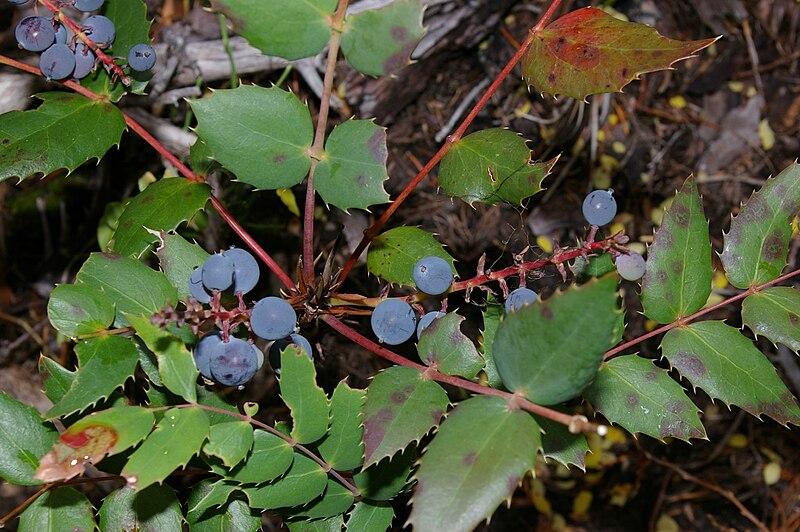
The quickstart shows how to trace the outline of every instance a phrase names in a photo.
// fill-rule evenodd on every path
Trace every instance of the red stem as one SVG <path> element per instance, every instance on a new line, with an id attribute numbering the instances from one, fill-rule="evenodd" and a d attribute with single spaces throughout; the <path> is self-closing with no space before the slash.
<path id="1" fill-rule="evenodd" d="M 464 119 L 460 125 L 447 139 L 440 149 L 405 187 L 378 219 L 365 231 L 364 236 L 346 262 L 336 279 L 341 283 L 346 279 L 356 262 L 368 245 L 379 233 L 394 213 L 413 191 L 430 173 L 449 151 L 455 142 L 461 139 L 469 127 L 530 48 L 536 35 L 551 20 L 562 0 L 553 0 L 548 8 L 531 30 L 523 43 Z"/>

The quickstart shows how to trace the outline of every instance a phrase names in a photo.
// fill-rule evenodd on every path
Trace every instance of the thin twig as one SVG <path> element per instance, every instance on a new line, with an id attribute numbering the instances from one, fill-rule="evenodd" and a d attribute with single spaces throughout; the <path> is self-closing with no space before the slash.
<path id="1" fill-rule="evenodd" d="M 0 528 L 4 528 L 7 524 L 34 502 L 42 495 L 50 489 L 54 484 L 45 484 L 36 492 L 14 508 L 1 518 L 0 519 Z"/>

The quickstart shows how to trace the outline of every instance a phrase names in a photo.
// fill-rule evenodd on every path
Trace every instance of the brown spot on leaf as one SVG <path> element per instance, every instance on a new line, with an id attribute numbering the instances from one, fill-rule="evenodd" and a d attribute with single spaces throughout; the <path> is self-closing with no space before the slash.
<path id="1" fill-rule="evenodd" d="M 683 271 L 684 267 L 682 263 L 678 261 L 674 261 L 671 265 L 671 269 L 675 274 L 679 274 Z"/>
<path id="2" fill-rule="evenodd" d="M 280 154 L 276 154 L 273 158 L 273 163 L 276 164 L 284 164 L 287 160 L 287 155 L 282 153 L 278 153 Z"/>
<path id="3" fill-rule="evenodd" d="M 434 423 L 438 424 L 445 413 L 440 409 L 435 409 L 432 413 L 432 418 L 434 422 Z"/>
<path id="4" fill-rule="evenodd" d="M 387 158 L 387 149 L 385 144 L 386 134 L 383 129 L 379 129 L 370 137 L 367 143 L 368 150 L 373 159 L 378 163 L 383 164 Z"/>
<path id="5" fill-rule="evenodd" d="M 548 82 L 552 84 L 553 82 L 554 84 L 557 78 L 557 77 L 555 73 L 556 72 L 550 72 L 547 77 Z"/>
<path id="6" fill-rule="evenodd" d="M 462 458 L 462 463 L 467 466 L 469 466 L 474 465 L 477 460 L 477 453 L 473 451 L 472 451 L 468 453 Z"/>
<path id="7" fill-rule="evenodd" d="M 791 324 L 795 326 L 797 326 L 800 321 L 800 316 L 794 313 L 789 313 L 788 317 Z"/>
<path id="8" fill-rule="evenodd" d="M 403 391 L 396 391 L 391 394 L 390 399 L 393 403 L 397 404 L 401 404 L 405 403 L 408 399 L 408 395 Z"/>
<path id="9" fill-rule="evenodd" d="M 620 76 L 625 80 L 627 80 L 630 76 L 630 71 L 627 67 L 623 67 L 620 72 Z"/>
<path id="10" fill-rule="evenodd" d="M 768 260 L 775 260 L 780 259 L 784 254 L 786 249 L 780 231 L 774 231 L 764 242 L 762 247 L 761 254 Z"/>
<path id="11" fill-rule="evenodd" d="M 662 270 L 658 270 L 656 273 L 656 278 L 659 282 L 663 283 L 667 281 L 667 276 L 666 272 Z"/>
<path id="12" fill-rule="evenodd" d="M 680 227 L 685 228 L 689 227 L 690 219 L 690 213 L 689 208 L 684 204 L 679 202 L 674 204 L 670 210 L 673 215 L 676 222 Z"/>
<path id="13" fill-rule="evenodd" d="M 385 437 L 385 425 L 394 418 L 394 414 L 388 407 L 380 410 L 372 416 L 368 417 L 364 420 L 364 434 L 363 438 L 365 447 L 365 455 L 369 460 Z"/>
<path id="14" fill-rule="evenodd" d="M 657 377 L 657 371 L 655 370 L 651 370 L 645 374 L 645 379 L 649 381 L 655 381 Z"/>
<path id="15" fill-rule="evenodd" d="M 0 144 L 4 145 L 8 145 L 11 141 L 9 138 L 5 138 L 4 140 L 3 138 L 1 142 L 0 140 Z"/>
<path id="16" fill-rule="evenodd" d="M 391 37 L 397 41 L 405 41 L 408 37 L 408 31 L 405 27 L 399 26 L 393 26 L 390 30 Z"/>
<path id="17" fill-rule="evenodd" d="M 546 304 L 544 304 L 540 306 L 540 312 L 542 319 L 547 320 L 547 321 L 552 320 L 553 316 L 553 313 L 551 308 Z"/>
<path id="18" fill-rule="evenodd" d="M 681 351 L 681 352 L 676 353 L 670 361 L 675 368 L 688 377 L 703 377 L 706 373 L 706 369 L 705 365 L 701 359 L 695 355 L 691 353 Z"/>
<path id="19" fill-rule="evenodd" d="M 674 414 L 680 414 L 686 410 L 686 403 L 679 401 L 671 401 L 667 403 L 666 407 L 668 411 Z"/>
<path id="20" fill-rule="evenodd" d="M 355 177 L 355 179 L 358 185 L 363 188 L 367 188 L 369 185 L 369 179 L 366 175 L 361 174 Z"/>
<path id="21" fill-rule="evenodd" d="M 639 397 L 634 393 L 628 393 L 626 397 L 626 404 L 631 408 L 636 407 L 639 403 Z"/>
<path id="22" fill-rule="evenodd" d="M 384 62 L 383 66 L 385 73 L 392 73 L 397 71 L 404 67 L 409 63 L 411 54 L 416 47 L 416 43 L 410 42 L 405 44 L 401 50 L 392 55 Z"/>

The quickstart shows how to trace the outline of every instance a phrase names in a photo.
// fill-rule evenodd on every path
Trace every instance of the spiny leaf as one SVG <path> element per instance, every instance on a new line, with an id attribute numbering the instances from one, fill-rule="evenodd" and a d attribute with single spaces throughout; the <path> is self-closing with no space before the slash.
<path id="1" fill-rule="evenodd" d="M 582 100 L 590 94 L 616 92 L 643 73 L 666 69 L 675 62 L 688 57 L 713 43 L 716 39 L 707 39 L 695 41 L 678 41 L 661 36 L 656 30 L 646 25 L 619 20 L 599 9 L 589 7 L 573 11 L 556 20 L 537 33 L 530 48 L 522 60 L 523 75 L 527 83 L 539 91 L 555 95 L 559 94 Z"/>
<path id="2" fill-rule="evenodd" d="M 69 389 L 76 376 L 77 372 L 68 370 L 52 359 L 41 354 L 37 370 L 43 381 L 44 393 L 54 404 L 60 401 Z"/>
<path id="3" fill-rule="evenodd" d="M 384 532 L 390 528 L 394 517 L 394 510 L 390 504 L 371 501 L 362 501 L 357 503 L 351 512 L 347 522 L 347 526 L 346 530 L 349 532 Z"/>
<path id="4" fill-rule="evenodd" d="M 706 434 L 701 421 L 698 416 L 698 409 L 688 398 L 679 384 L 670 378 L 666 371 L 656 366 L 650 361 L 635 355 L 628 355 L 615 358 L 602 364 L 594 381 L 583 393 L 587 400 L 610 421 L 620 425 L 632 433 L 642 433 L 663 441 L 667 436 L 687 441 L 691 438 L 705 438 Z"/>
<path id="5" fill-rule="evenodd" d="M 436 256 L 446 260 L 453 266 L 454 260 L 432 234 L 419 228 L 402 226 L 392 229 L 383 233 L 374 239 L 370 246 L 367 259 L 367 265 L 369 272 L 391 283 L 409 286 L 415 286 L 412 274 L 414 266 L 419 260 L 427 256 Z"/>
<path id="6" fill-rule="evenodd" d="M 226 503 L 232 493 L 238 490 L 238 487 L 225 481 L 214 481 L 207 479 L 197 483 L 189 496 L 187 508 L 187 522 L 192 523 L 199 521 L 205 513 L 209 510 L 220 507 Z"/>
<path id="7" fill-rule="evenodd" d="M 800 208 L 800 164 L 793 163 L 777 176 L 768 180 L 750 199 L 742 208 L 738 215 L 733 218 L 729 232 L 724 235 L 724 249 L 720 256 L 729 281 L 734 286 L 744 289 L 770 281 L 778 277 L 786 265 L 790 240 L 792 232 L 791 221 Z"/>
<path id="8" fill-rule="evenodd" d="M 180 504 L 174 490 L 165 485 L 152 485 L 138 492 L 131 487 L 125 486 L 108 495 L 105 499 L 99 511 L 100 523 L 100 530 L 117 531 L 157 532 L 175 530 L 181 530 L 183 519 Z"/>
<path id="9" fill-rule="evenodd" d="M 359 72 L 373 76 L 380 76 L 394 73 L 409 64 L 411 55 L 426 32 L 422 24 L 424 8 L 420 0 L 396 0 L 381 8 L 365 10 L 347 17 L 342 37 L 342 50 L 349 63 Z"/>
<path id="10" fill-rule="evenodd" d="M 62 486 L 47 492 L 35 500 L 20 516 L 18 532 L 39 532 L 49 530 L 68 530 L 74 532 L 93 532 L 96 527 L 92 505 L 85 495 L 71 487 Z"/>
<path id="11" fill-rule="evenodd" d="M 315 499 L 322 494 L 327 485 L 327 476 L 324 470 L 314 461 L 299 454 L 294 456 L 294 460 L 288 471 L 279 479 L 262 487 L 244 489 L 252 508 L 271 509 L 299 506 L 303 505 Z"/>
<path id="12" fill-rule="evenodd" d="M 536 452 L 541 447 L 539 427 L 530 414 L 519 410 L 510 410 L 504 399 L 488 396 L 479 396 L 461 402 L 448 416 L 427 448 L 415 477 L 417 481 L 408 524 L 419 530 L 471 531 L 482 521 L 488 519 L 500 503 L 511 497 L 525 474 L 534 467 Z"/>
<path id="13" fill-rule="evenodd" d="M 411 368 L 397 366 L 381 371 L 368 386 L 364 415 L 365 468 L 392 455 L 420 439 L 439 423 L 447 408 L 449 402 L 446 391 L 434 381 L 423 379 L 419 371 Z"/>
<path id="14" fill-rule="evenodd" d="M 121 112 L 111 104 L 64 92 L 48 92 L 36 96 L 44 103 L 36 109 L 29 111 L 13 111 L 0 116 L 0 182 L 12 177 L 25 178 L 38 174 L 48 174 L 57 170 L 66 169 L 71 172 L 90 159 L 102 157 L 110 148 L 118 143 L 126 126 Z"/>
<path id="15" fill-rule="evenodd" d="M 667 333 L 662 342 L 662 353 L 669 361 L 693 386 L 702 388 L 712 399 L 718 399 L 729 405 L 733 404 L 759 418 L 764 414 L 785 425 L 789 423 L 800 424 L 800 410 L 795 399 L 781 380 L 772 364 L 738 329 L 729 326 L 720 321 L 705 321 L 674 329 Z"/>
<path id="16" fill-rule="evenodd" d="M 310 519 L 316 519 L 333 517 L 344 513 L 354 504 L 354 497 L 352 492 L 341 484 L 332 479 L 328 479 L 326 488 L 321 498 L 315 501 L 298 512 L 293 512 L 293 516 L 302 517 Z"/>
<path id="17" fill-rule="evenodd" d="M 339 471 L 347 471 L 355 469 L 363 463 L 363 438 L 362 411 L 366 394 L 364 390 L 350 388 L 345 381 L 341 381 L 334 391 L 330 401 L 331 423 L 328 433 L 319 443 L 317 447 L 322 458 L 335 469 Z"/>
<path id="18" fill-rule="evenodd" d="M 0 477 L 10 483 L 20 485 L 35 485 L 40 483 L 33 475 L 39 466 L 41 457 L 46 454 L 58 436 L 58 432 L 50 424 L 45 422 L 35 409 L 16 400 L 4 392 L 0 392 Z"/>
<path id="19" fill-rule="evenodd" d="M 211 426 L 208 440 L 203 448 L 205 454 L 220 458 L 227 468 L 233 468 L 246 457 L 253 445 L 254 438 L 253 429 L 249 423 L 242 420 L 216 424 Z"/>
<path id="20" fill-rule="evenodd" d="M 291 411 L 293 426 L 291 434 L 294 439 L 301 443 L 311 443 L 321 438 L 327 431 L 329 424 L 329 407 L 327 397 L 322 389 L 316 384 L 316 373 L 313 361 L 309 359 L 305 352 L 293 345 L 289 345 L 281 354 L 281 374 L 279 380 L 282 398 Z"/>
<path id="21" fill-rule="evenodd" d="M 412 444 L 403 451 L 390 458 L 384 458 L 379 462 L 363 469 L 353 476 L 353 480 L 365 499 L 372 501 L 387 501 L 392 499 L 404 490 L 409 482 L 412 464 L 417 459 L 416 445 Z"/>
<path id="22" fill-rule="evenodd" d="M 677 319 L 691 314 L 704 306 L 711 291 L 712 272 L 710 239 L 708 225 L 694 179 L 690 177 L 686 181 L 664 216 L 661 227 L 656 231 L 654 244 L 649 247 L 645 274 L 642 284 L 642 302 L 646 316 L 660 323 L 671 323 Z"/>
<path id="23" fill-rule="evenodd" d="M 541 191 L 541 183 L 556 161 L 542 162 L 531 162 L 531 151 L 525 140 L 511 130 L 497 128 L 479 131 L 466 136 L 455 143 L 442 161 L 439 176 L 439 184 L 447 194 L 459 197 L 468 203 L 481 202 L 489 205 L 504 202 L 519 206 L 523 200 Z"/>
<path id="24" fill-rule="evenodd" d="M 115 311 L 114 306 L 103 293 L 86 284 L 64 284 L 58 286 L 51 292 L 47 307 L 48 317 L 52 325 L 64 335 L 73 339 L 77 336 L 91 334 L 108 328 L 114 320 Z"/>
<path id="25" fill-rule="evenodd" d="M 309 110 L 296 96 L 277 87 L 265 88 L 254 86 L 241 86 L 235 89 L 215 91 L 210 97 L 189 102 L 198 119 L 197 134 L 207 145 L 214 159 L 237 176 L 239 180 L 260 189 L 273 189 L 290 187 L 302 181 L 310 168 L 311 160 L 307 153 L 312 143 L 313 127 Z"/>
<path id="26" fill-rule="evenodd" d="M 473 379 L 484 366 L 483 359 L 470 339 L 461 332 L 461 324 L 465 319 L 454 312 L 435 320 L 424 330 L 419 339 L 418 352 L 421 360 L 429 366 L 434 366 L 437 370 L 446 374 L 463 376 L 468 379 Z"/>
<path id="27" fill-rule="evenodd" d="M 790 287 L 771 287 L 752 294 L 743 301 L 742 308 L 742 321 L 757 335 L 764 336 L 774 343 L 782 343 L 797 353 L 800 349 L 800 293 L 797 289 Z"/>
<path id="28" fill-rule="evenodd" d="M 605 352 L 613 345 L 620 313 L 618 306 L 617 280 L 613 274 L 557 293 L 547 300 L 539 299 L 534 303 L 508 315 L 499 326 L 493 345 L 493 356 L 503 382 L 508 390 L 522 393 L 533 402 L 549 405 L 561 403 L 576 396 L 593 378 Z"/>
<path id="29" fill-rule="evenodd" d="M 542 417 L 534 416 L 537 422 L 543 430 L 542 439 L 542 452 L 544 457 L 549 460 L 553 460 L 565 466 L 574 465 L 585 471 L 586 467 L 586 455 L 590 449 L 585 435 L 581 433 L 573 435 L 565 425 Z"/>
<path id="30" fill-rule="evenodd" d="M 212 464 L 212 470 L 230 480 L 242 484 L 259 484 L 273 480 L 282 475 L 289 469 L 293 462 L 293 451 L 291 446 L 283 439 L 273 434 L 260 430 L 255 430 L 253 445 L 245 460 L 229 472 Z"/>
<path id="31" fill-rule="evenodd" d="M 492 348 L 496 332 L 505 313 L 503 305 L 498 303 L 496 299 L 493 295 L 487 296 L 486 306 L 482 312 L 483 318 L 483 329 L 480 341 L 480 350 L 485 362 L 484 371 L 486 375 L 488 385 L 494 388 L 499 388 L 503 385 L 495 363 Z"/>
<path id="32" fill-rule="evenodd" d="M 257 532 L 261 530 L 261 516 L 254 513 L 244 501 L 238 500 L 232 500 L 225 508 L 212 512 L 207 512 L 198 520 L 190 523 L 190 531 L 193 532 Z"/>
<path id="33" fill-rule="evenodd" d="M 388 154 L 386 146 L 386 130 L 369 120 L 350 120 L 335 127 L 326 142 L 324 155 L 316 170 L 314 183 L 319 194 L 326 202 L 346 211 L 352 208 L 367 209 L 371 206 L 387 202 L 390 198 L 383 185 L 388 178 L 386 165 Z"/>
<path id="34" fill-rule="evenodd" d="M 189 279 L 194 269 L 201 266 L 210 255 L 197 244 L 188 241 L 178 234 L 166 233 L 162 232 L 159 237 L 160 244 L 156 251 L 161 269 L 175 288 L 181 300 L 186 300 L 190 295 L 188 287 Z"/>
<path id="35" fill-rule="evenodd" d="M 286 520 L 284 523 L 290 532 L 341 532 L 344 522 L 342 514 L 337 516 L 312 520 L 304 520 L 304 517 L 297 520 Z"/>

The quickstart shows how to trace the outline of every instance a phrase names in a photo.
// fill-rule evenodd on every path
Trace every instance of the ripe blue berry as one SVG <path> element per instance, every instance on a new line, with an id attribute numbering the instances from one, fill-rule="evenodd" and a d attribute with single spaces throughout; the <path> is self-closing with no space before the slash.
<path id="1" fill-rule="evenodd" d="M 281 353 L 290 345 L 295 345 L 305 352 L 309 359 L 313 360 L 313 350 L 309 341 L 301 335 L 295 333 L 286 338 L 280 339 L 275 341 L 270 344 L 268 353 L 270 365 L 276 375 L 280 375 L 281 359 Z"/>
<path id="2" fill-rule="evenodd" d="M 138 72 L 144 72 L 152 69 L 155 65 L 157 57 L 154 48 L 148 44 L 144 43 L 135 45 L 131 48 L 128 54 L 128 63 L 131 69 Z"/>
<path id="3" fill-rule="evenodd" d="M 510 293 L 505 303 L 505 309 L 508 314 L 519 310 L 525 306 L 529 305 L 535 302 L 539 295 L 533 290 L 524 287 L 520 287 Z"/>
<path id="4" fill-rule="evenodd" d="M 74 0 L 74 7 L 81 11 L 88 12 L 98 10 L 103 4 L 105 0 Z"/>
<path id="5" fill-rule="evenodd" d="M 374 333 L 380 342 L 390 345 L 398 345 L 408 340 L 414 334 L 416 327 L 416 316 L 411 306 L 401 299 L 386 299 L 376 306 L 371 317 L 371 325 Z"/>
<path id="6" fill-rule="evenodd" d="M 615 264 L 619 275 L 624 279 L 631 281 L 635 281 L 639 279 L 645 274 L 646 268 L 646 263 L 644 258 L 639 253 L 631 252 L 628 254 L 623 254 L 618 256 L 615 260 Z"/>
<path id="7" fill-rule="evenodd" d="M 418 289 L 430 295 L 438 295 L 446 292 L 449 288 L 453 281 L 453 274 L 450 264 L 445 260 L 440 257 L 434 256 L 429 256 L 421 259 L 415 264 L 412 275 Z"/>
<path id="8" fill-rule="evenodd" d="M 256 345 L 253 343 L 251 345 L 257 359 L 257 364 L 259 370 L 263 365 L 264 361 L 264 354 L 262 350 Z"/>
<path id="9" fill-rule="evenodd" d="M 205 288 L 202 282 L 202 269 L 198 267 L 194 270 L 190 276 L 188 286 L 191 297 L 192 297 L 202 304 L 206 304 L 210 303 L 212 296 Z"/>
<path id="10" fill-rule="evenodd" d="M 94 69 L 96 61 L 96 57 L 92 50 L 83 43 L 76 43 L 75 50 L 76 65 L 73 77 L 77 79 L 82 79 L 89 75 Z"/>
<path id="11" fill-rule="evenodd" d="M 258 368 L 258 359 L 249 342 L 231 336 L 228 342 L 223 342 L 217 345 L 213 350 L 209 366 L 213 379 L 226 386 L 242 386 L 252 379 Z"/>
<path id="12" fill-rule="evenodd" d="M 234 270 L 233 277 L 233 288 L 235 293 L 240 293 L 244 294 L 249 292 L 255 287 L 259 280 L 260 275 L 260 271 L 258 263 L 254 257 L 244 249 L 238 248 L 232 248 L 222 253 L 232 261 Z"/>
<path id="13" fill-rule="evenodd" d="M 55 31 L 53 26 L 52 19 L 38 16 L 32 16 L 22 19 L 15 28 L 15 37 L 20 46 L 26 50 L 34 52 L 41 52 L 49 48 L 55 41 Z"/>
<path id="14" fill-rule="evenodd" d="M 607 224 L 612 221 L 617 212 L 617 205 L 612 192 L 604 190 L 595 190 L 587 195 L 582 206 L 582 211 L 585 218 L 591 225 L 602 226 Z"/>
<path id="15" fill-rule="evenodd" d="M 277 340 L 288 336 L 293 333 L 297 320 L 297 316 L 295 311 L 289 303 L 283 299 L 273 296 L 269 296 L 258 301 L 255 305 L 251 313 L 250 320 L 251 329 L 258 336 L 267 340 Z"/>
<path id="16" fill-rule="evenodd" d="M 12 5 L 21 6 L 32 0 L 8 0 Z"/>
<path id="17" fill-rule="evenodd" d="M 112 44 L 116 36 L 114 23 L 108 18 L 101 15 L 91 15 L 83 23 L 85 33 L 100 47 L 107 47 Z"/>
<path id="18" fill-rule="evenodd" d="M 54 44 L 42 53 L 40 57 L 39 64 L 42 73 L 47 79 L 60 80 L 71 77 L 75 69 L 76 63 L 74 52 L 65 44 Z"/>
<path id="19" fill-rule="evenodd" d="M 202 281 L 204 286 L 210 290 L 218 290 L 222 291 L 227 289 L 232 285 L 234 268 L 233 263 L 230 259 L 222 254 L 218 253 L 208 257 L 202 267 Z"/>
<path id="20" fill-rule="evenodd" d="M 446 316 L 446 313 L 439 311 L 433 311 L 425 314 L 421 317 L 417 326 L 417 337 L 419 338 L 424 330 L 434 321 L 439 318 Z"/>
<path id="21" fill-rule="evenodd" d="M 55 44 L 66 44 L 69 36 L 69 33 L 65 25 L 62 24 L 55 19 L 51 19 L 53 23 L 55 30 Z"/>
<path id="22" fill-rule="evenodd" d="M 196 365 L 201 374 L 206 378 L 212 379 L 210 368 L 210 362 L 214 351 L 223 341 L 221 333 L 216 332 L 204 336 L 198 343 L 195 348 L 193 353 Z"/>

